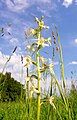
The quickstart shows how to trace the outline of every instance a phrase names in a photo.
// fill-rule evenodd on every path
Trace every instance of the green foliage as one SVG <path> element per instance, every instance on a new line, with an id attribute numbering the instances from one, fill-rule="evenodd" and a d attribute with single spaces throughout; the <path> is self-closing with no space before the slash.
<path id="1" fill-rule="evenodd" d="M 69 107 L 71 108 L 72 120 L 77 120 L 77 89 L 76 85 L 72 83 L 70 92 L 69 97 Z"/>
<path id="2" fill-rule="evenodd" d="M 0 120 L 10 120 L 8 119 L 13 120 L 27 120 L 28 113 L 26 113 L 26 108 L 27 110 L 26 105 L 27 103 L 21 101 L 19 102 L 0 102 Z M 69 120 L 68 116 L 68 112 L 66 110 L 65 105 L 64 105 L 62 100 L 60 96 L 56 96 L 54 103 L 56 107 L 57 111 L 55 111 L 51 105 L 50 106 L 49 102 L 43 102 L 43 104 L 41 104 L 41 107 L 40 120 L 61 120 L 59 116 L 60 113 L 62 120 Z M 68 101 L 71 112 L 72 120 L 77 120 L 77 90 L 75 86 L 75 85 L 72 84 L 71 91 L 70 89 L 70 94 L 66 96 L 69 98 Z M 36 120 L 37 112 L 37 101 L 36 99 L 32 99 L 32 103 L 30 107 L 30 120 Z M 13 87 L 14 88 L 10 88 L 16 90 L 16 95 L 18 94 L 17 90 L 17 85 L 18 85 L 19 86 L 19 82 L 16 86 L 16 81 L 14 82 L 13 80 L 15 79 L 11 78 L 12 80 L 12 82 L 10 84 L 11 85 L 9 85 L 9 82 L 7 83 L 6 81 L 6 86 L 12 86 L 13 85 Z M 8 74 L 7 77 L 8 78 L 10 78 L 10 74 L 6 73 Z M 2 78 L 5 78 L 6 74 L 5 75 L 4 74 Z M 21 87 L 18 87 L 19 90 L 20 88 Z M 1 83 L 3 81 L 2 79 Z M 7 89 L 2 89 L 5 90 Z M 47 110 L 49 109 L 50 111 Z M 6 100 L 5 98 L 4 100 Z M 15 97 L 15 94 L 14 95 Z M 51 113 L 48 113 L 49 112 Z M 12 83 L 12 85 L 11 84 Z"/>
<path id="3" fill-rule="evenodd" d="M 27 114 L 29 113 L 26 113 L 26 103 L 24 102 L 0 102 L 0 120 L 10 120 L 8 119 L 13 120 L 27 120 Z M 66 110 L 64 105 L 63 104 L 62 99 L 58 96 L 57 95 L 55 103 L 57 110 L 56 112 L 53 108 L 53 112 L 52 110 L 52 106 L 49 106 L 51 105 L 47 103 L 49 102 L 45 102 L 41 105 L 41 109 L 40 120 L 60 120 L 60 118 L 58 114 L 57 115 L 57 111 L 61 114 L 62 120 L 69 120 L 67 111 Z M 72 106 L 71 110 L 72 116 L 72 120 L 77 120 L 77 93 L 75 94 L 71 94 L 71 91 L 69 97 L 69 102 Z M 30 120 L 36 120 L 37 112 L 37 100 L 35 99 L 33 99 L 32 102 L 30 109 Z M 48 117 L 48 109 L 51 107 L 50 115 Z M 54 119 L 51 119 L 52 118 Z"/>
<path id="4" fill-rule="evenodd" d="M 20 98 L 21 95 L 21 87 L 22 87 L 21 84 L 15 80 L 14 80 L 14 78 L 11 78 L 11 73 L 6 73 L 4 76 L 2 73 L 0 73 L 0 99 L 1 101 L 14 101 Z M 22 89 L 23 89 L 23 88 Z"/>

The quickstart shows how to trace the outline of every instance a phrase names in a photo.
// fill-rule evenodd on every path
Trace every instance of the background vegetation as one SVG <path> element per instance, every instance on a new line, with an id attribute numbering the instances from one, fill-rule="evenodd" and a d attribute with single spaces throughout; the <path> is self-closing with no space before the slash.
<path id="1" fill-rule="evenodd" d="M 26 104 L 25 99 L 23 100 L 21 100 L 21 84 L 13 79 L 12 77 L 11 79 L 11 73 L 6 73 L 4 76 L 3 74 L 1 79 L 1 73 L 0 76 L 0 96 L 1 94 L 0 103 L 0 120 L 27 120 Z M 71 107 L 72 120 L 77 120 L 77 89 L 75 84 L 74 86 L 73 82 L 69 93 L 67 96 L 69 99 L 69 104 L 70 102 L 69 106 Z M 46 102 L 44 102 L 41 108 L 41 111 L 40 120 L 49 120 L 47 119 L 54 120 L 58 120 L 60 119 L 56 111 L 54 109 L 52 113 L 52 106 L 48 105 L 48 103 Z M 64 108 L 62 100 L 60 96 L 56 96 L 55 103 L 56 106 L 63 119 L 63 120 L 67 120 L 68 118 L 68 114 Z M 30 107 L 31 112 L 30 116 L 30 120 L 36 120 L 37 112 L 37 101 L 38 100 L 34 99 L 32 101 L 31 109 Z M 2 84 L 5 79 L 5 83 L 3 86 Z M 51 109 L 49 114 L 49 108 Z M 24 93 L 25 95 L 25 92 Z M 54 119 L 51 119 L 52 118 Z"/>

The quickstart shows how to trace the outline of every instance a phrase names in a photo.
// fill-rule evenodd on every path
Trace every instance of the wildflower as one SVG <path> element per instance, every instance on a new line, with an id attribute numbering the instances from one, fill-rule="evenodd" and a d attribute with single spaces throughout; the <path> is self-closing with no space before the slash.
<path id="1" fill-rule="evenodd" d="M 45 26 L 44 23 L 45 22 L 41 20 L 38 25 L 39 25 L 39 26 L 41 29 L 46 28 L 44 29 L 49 29 L 49 26 Z"/>
<path id="2" fill-rule="evenodd" d="M 49 29 L 49 26 L 44 26 L 44 28 Z"/>
<path id="3" fill-rule="evenodd" d="M 39 94 L 39 92 L 37 88 L 35 88 L 34 91 L 35 93 Z"/>
<path id="4" fill-rule="evenodd" d="M 44 23 L 41 19 L 41 21 L 39 21 L 39 27 L 44 28 Z"/>
<path id="5" fill-rule="evenodd" d="M 27 45 L 27 48 L 30 49 L 31 48 L 30 45 Z"/>
<path id="6" fill-rule="evenodd" d="M 51 70 L 53 70 L 54 66 L 54 64 L 52 63 L 50 63 L 49 68 Z"/>
<path id="7" fill-rule="evenodd" d="M 35 50 L 33 46 L 31 45 L 27 45 L 27 49 L 34 52 Z"/>
<path id="8" fill-rule="evenodd" d="M 50 46 L 51 44 L 51 37 L 50 37 L 45 40 Z"/>
<path id="9" fill-rule="evenodd" d="M 36 21 L 38 25 L 41 30 L 44 28 L 49 29 L 49 26 L 45 26 L 44 23 L 43 19 L 44 17 L 43 15 L 40 20 L 36 17 L 35 16 L 35 21 Z"/>
<path id="10" fill-rule="evenodd" d="M 28 67 L 32 62 L 32 60 L 30 56 L 26 56 L 25 59 L 26 63 L 25 66 Z"/>
<path id="11" fill-rule="evenodd" d="M 37 43 L 39 47 L 40 45 L 44 47 L 45 41 L 45 40 L 42 36 L 41 39 L 38 39 Z"/>
<path id="12" fill-rule="evenodd" d="M 44 46 L 49 46 L 47 39 L 44 39 L 42 36 L 40 39 L 39 38 L 37 42 L 38 46 L 39 46 L 46 47 Z"/>
<path id="13" fill-rule="evenodd" d="M 32 98 L 33 92 L 35 91 L 31 90 L 30 93 L 30 98 Z"/>
<path id="14" fill-rule="evenodd" d="M 32 95 L 34 92 L 38 94 L 39 94 L 39 92 L 37 88 L 34 87 L 36 86 L 32 86 L 30 92 L 31 95 L 30 95 L 32 98 Z"/>
<path id="15" fill-rule="evenodd" d="M 36 32 L 35 29 L 31 28 L 31 32 L 33 36 Z"/>
<path id="16" fill-rule="evenodd" d="M 48 67 L 44 62 L 42 66 L 40 69 L 40 71 L 41 73 L 45 71 Z"/>
<path id="17" fill-rule="evenodd" d="M 35 30 L 32 28 L 30 28 L 26 30 L 25 33 L 26 37 L 29 37 L 35 34 Z"/>
<path id="18" fill-rule="evenodd" d="M 42 30 L 42 28 L 49 29 L 49 26 L 45 26 L 44 23 L 45 22 L 41 20 L 39 23 L 39 26 Z"/>
<path id="19" fill-rule="evenodd" d="M 56 108 L 54 104 L 54 98 L 55 97 L 51 96 L 50 95 L 49 102 L 53 107 L 55 110 Z"/>
<path id="20" fill-rule="evenodd" d="M 45 58 L 41 56 L 40 55 L 40 59 L 43 64 L 45 62 Z"/>
<path id="21" fill-rule="evenodd" d="M 26 80 L 28 83 L 30 79 L 30 77 L 27 77 Z"/>
<path id="22" fill-rule="evenodd" d="M 52 95 L 49 99 L 50 104 L 52 105 L 53 101 L 54 101 L 54 97 Z"/>
<path id="23" fill-rule="evenodd" d="M 39 20 L 36 16 L 35 18 L 35 21 L 38 22 L 39 22 Z"/>
<path id="24" fill-rule="evenodd" d="M 41 27 L 41 29 L 44 28 L 44 22 L 43 20 L 42 22 L 43 16 L 42 19 L 39 20 L 36 16 L 35 18 L 35 22 L 36 21 L 40 29 Z"/>

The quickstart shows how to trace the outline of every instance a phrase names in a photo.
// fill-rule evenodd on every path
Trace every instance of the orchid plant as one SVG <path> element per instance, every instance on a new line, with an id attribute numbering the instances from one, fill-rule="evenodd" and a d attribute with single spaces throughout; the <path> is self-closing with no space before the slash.
<path id="1" fill-rule="evenodd" d="M 43 50 L 41 49 L 47 46 L 51 46 L 51 38 L 49 37 L 50 38 L 45 38 L 42 36 L 42 32 L 44 29 L 48 29 L 49 27 L 45 25 L 44 21 L 43 20 L 44 16 L 42 16 L 39 20 L 36 16 L 35 19 L 36 24 L 37 22 L 37 28 L 31 28 L 27 30 L 25 34 L 26 34 L 27 37 L 33 37 L 33 38 L 37 40 L 31 44 L 26 47 L 31 51 L 35 52 L 35 61 L 29 56 L 27 56 L 25 60 L 26 60 L 27 63 L 25 65 L 26 67 L 30 65 L 31 64 L 33 64 L 36 68 L 36 72 L 37 74 L 33 76 L 32 74 L 30 77 L 30 82 L 32 77 L 33 77 L 37 79 L 37 87 L 34 87 L 36 86 L 32 84 L 30 92 L 31 92 L 30 96 L 31 98 L 34 91 L 37 95 L 37 120 L 41 119 L 40 118 L 40 113 L 41 99 L 41 76 L 43 72 L 45 72 L 46 69 L 48 69 L 48 65 L 45 63 L 45 59 L 44 57 L 40 55 L 40 51 Z"/>
<path id="2" fill-rule="evenodd" d="M 26 31 L 25 32 L 26 38 L 31 38 L 35 39 L 35 41 L 31 43 L 29 44 L 31 45 L 27 45 L 28 52 L 29 50 L 31 54 L 32 52 L 32 56 L 28 55 L 25 58 L 25 66 L 27 69 L 27 71 L 28 73 L 28 68 L 32 66 L 33 65 L 35 69 L 34 68 L 34 72 L 32 69 L 32 74 L 29 74 L 27 73 L 26 84 L 26 88 L 27 90 L 26 92 L 28 93 L 26 97 L 28 97 L 28 104 L 30 104 L 28 109 L 28 116 L 30 116 L 29 114 L 30 114 L 29 112 L 32 99 L 33 92 L 34 93 L 38 94 L 37 95 L 37 120 L 40 120 L 41 105 L 44 103 L 41 101 L 41 82 L 43 73 L 47 70 L 49 73 L 51 77 L 54 81 L 56 84 L 62 99 L 64 104 L 65 104 L 66 109 L 68 112 L 68 106 L 66 98 L 62 88 L 60 85 L 58 80 L 54 71 L 54 64 L 52 61 L 50 64 L 46 62 L 47 60 L 42 55 L 41 57 L 40 50 L 41 52 L 43 48 L 47 46 L 51 46 L 51 37 L 47 38 L 44 38 L 42 34 L 42 31 L 45 29 L 49 29 L 49 27 L 45 25 L 44 20 L 43 22 L 44 16 L 42 16 L 39 20 L 36 16 L 35 19 L 36 24 L 37 22 L 37 27 L 35 28 L 30 28 Z M 65 87 L 64 72 L 64 67 L 63 63 L 62 50 L 59 37 L 57 33 L 58 40 L 57 41 L 59 43 L 56 43 L 56 39 L 54 32 L 52 32 L 52 34 L 54 41 L 53 41 L 55 45 L 57 51 L 59 52 L 60 56 L 60 60 L 61 64 L 60 69 L 61 67 L 61 73 L 63 84 L 64 89 L 65 91 Z M 44 101 L 49 101 L 50 105 L 57 111 L 56 106 L 54 104 L 54 96 L 52 96 L 52 94 Z M 33 82 L 34 79 L 36 79 L 36 84 L 37 82 L 36 86 Z M 60 117 L 61 120 L 63 119 L 61 117 L 58 111 L 57 113 Z M 28 120 L 31 118 L 29 117 L 28 117 Z M 30 82 L 30 87 L 29 85 Z"/>

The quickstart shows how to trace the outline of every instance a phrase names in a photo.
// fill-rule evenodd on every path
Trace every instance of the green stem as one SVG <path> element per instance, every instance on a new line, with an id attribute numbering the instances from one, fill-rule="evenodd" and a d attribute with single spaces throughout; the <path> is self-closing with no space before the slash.
<path id="1" fill-rule="evenodd" d="M 57 78 L 56 78 L 55 74 L 50 73 L 52 74 L 51 75 L 54 79 L 58 88 L 63 101 L 65 105 L 67 111 L 68 111 L 68 107 L 66 99 L 61 87 L 58 82 Z M 50 70 L 50 72 L 51 72 L 51 71 Z"/>
<path id="2" fill-rule="evenodd" d="M 30 120 L 30 114 L 29 101 L 29 81 L 27 81 L 26 86 L 26 100 L 27 112 L 27 120 Z M 27 77 L 29 77 L 29 73 L 28 68 L 27 66 Z"/>
<path id="3" fill-rule="evenodd" d="M 62 47 L 60 41 L 60 37 L 58 35 L 58 42 L 60 50 L 59 54 L 60 52 L 60 64 L 61 76 L 63 83 L 63 87 L 65 91 L 66 94 L 66 84 L 64 76 L 65 76 L 64 73 L 64 63 L 63 58 Z"/>
<path id="4" fill-rule="evenodd" d="M 39 92 L 37 100 L 38 100 L 37 107 L 37 120 L 40 120 L 40 90 L 41 92 L 40 85 L 40 81 L 41 77 L 40 68 L 39 56 L 39 52 L 37 52 L 37 68 L 38 80 L 38 90 Z"/>
<path id="5" fill-rule="evenodd" d="M 21 75 L 21 101 L 23 97 L 22 98 L 23 94 L 23 87 L 22 83 L 23 75 L 23 68 L 22 66 Z"/>

